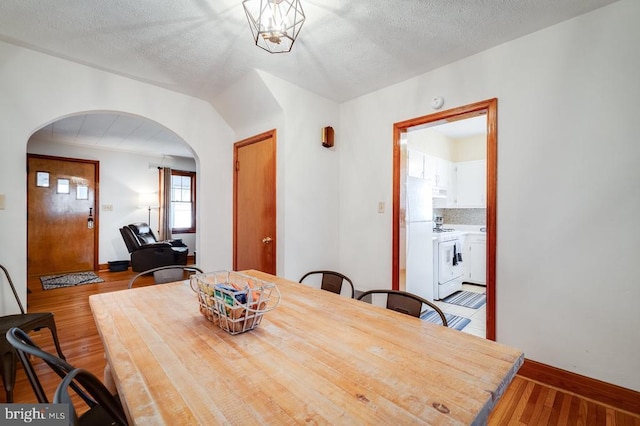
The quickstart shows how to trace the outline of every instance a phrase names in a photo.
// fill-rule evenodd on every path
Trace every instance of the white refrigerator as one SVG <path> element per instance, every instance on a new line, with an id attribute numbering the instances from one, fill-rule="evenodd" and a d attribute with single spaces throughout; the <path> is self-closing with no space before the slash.
<path id="1" fill-rule="evenodd" d="M 433 270 L 433 218 L 432 189 L 425 179 L 408 176 L 406 186 L 406 272 L 405 281 L 406 291 L 420 296 L 428 300 L 434 300 Z"/>

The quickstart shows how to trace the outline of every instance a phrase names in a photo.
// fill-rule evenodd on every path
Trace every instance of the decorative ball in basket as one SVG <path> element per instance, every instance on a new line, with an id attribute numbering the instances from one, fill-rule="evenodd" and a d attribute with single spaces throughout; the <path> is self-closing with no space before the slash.
<path id="1" fill-rule="evenodd" d="M 264 314 L 274 309 L 280 303 L 280 294 L 276 284 L 247 275 L 232 271 L 218 271 L 192 275 L 190 281 L 192 289 L 197 292 L 200 312 L 209 320 L 231 334 L 239 334 L 253 329 L 259 325 Z"/>

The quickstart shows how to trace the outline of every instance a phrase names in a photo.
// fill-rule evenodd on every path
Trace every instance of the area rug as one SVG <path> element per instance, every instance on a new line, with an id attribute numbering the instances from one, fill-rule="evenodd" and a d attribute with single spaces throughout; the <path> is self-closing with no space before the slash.
<path id="1" fill-rule="evenodd" d="M 40 277 L 41 282 L 44 290 L 87 284 L 105 282 L 102 278 L 98 277 L 95 273 L 90 271 L 88 272 L 83 272 L 64 274 L 45 276 Z"/>
<path id="2" fill-rule="evenodd" d="M 470 319 L 464 317 L 453 315 L 454 314 L 444 313 L 448 323 L 448 327 L 461 331 L 470 323 Z M 434 310 L 430 310 L 420 316 L 423 320 L 442 325 L 442 321 L 438 313 Z"/>
<path id="3" fill-rule="evenodd" d="M 443 299 L 442 302 L 444 302 L 461 306 L 477 309 L 484 305 L 486 302 L 486 293 L 478 293 L 467 291 L 458 291 Z"/>

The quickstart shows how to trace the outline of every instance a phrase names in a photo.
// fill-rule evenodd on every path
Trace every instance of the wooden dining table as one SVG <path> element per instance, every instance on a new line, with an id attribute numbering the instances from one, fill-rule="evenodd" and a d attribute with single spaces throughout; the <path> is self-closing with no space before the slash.
<path id="1" fill-rule="evenodd" d="M 90 304 L 104 346 L 107 362 L 130 424 L 140 425 L 287 424 L 367 425 L 442 424 L 485 424 L 489 414 L 523 362 L 523 354 L 520 350 L 377 306 L 256 271 L 245 271 L 247 275 L 276 284 L 281 296 L 279 306 L 264 315 L 261 323 L 252 330 L 232 336 L 200 313 L 196 294 L 185 281 L 93 295 Z"/>

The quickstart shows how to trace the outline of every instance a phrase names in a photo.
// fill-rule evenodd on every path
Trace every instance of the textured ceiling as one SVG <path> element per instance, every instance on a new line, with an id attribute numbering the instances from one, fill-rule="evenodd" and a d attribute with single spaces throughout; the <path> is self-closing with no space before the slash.
<path id="1" fill-rule="evenodd" d="M 135 116 L 107 113 L 93 113 L 73 116 L 62 119 L 48 125 L 35 132 L 31 137 L 32 140 L 84 146 L 88 147 L 132 152 L 155 156 L 162 155 L 186 157 L 194 157 L 191 149 L 183 140 L 167 129 L 153 121 Z"/>
<path id="2" fill-rule="evenodd" d="M 0 39 L 23 46 L 211 101 L 221 92 L 253 69 L 262 70 L 330 99 L 342 102 L 399 82 L 505 42 L 608 4 L 614 0 L 351 0 L 301 0 L 307 19 L 290 53 L 270 54 L 254 46 L 241 0 L 78 0 L 53 1 L 33 0 L 1 0 L 0 5 Z"/>

